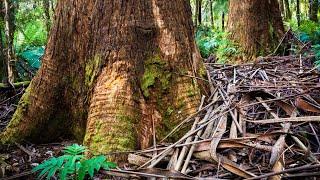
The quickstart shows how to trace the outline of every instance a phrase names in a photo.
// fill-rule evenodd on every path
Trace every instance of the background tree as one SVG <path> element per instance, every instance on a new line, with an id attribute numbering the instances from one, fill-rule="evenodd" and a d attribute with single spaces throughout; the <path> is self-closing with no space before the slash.
<path id="1" fill-rule="evenodd" d="M 134 149 L 138 144 L 142 147 L 148 147 L 152 141 L 152 135 L 156 128 L 156 133 L 159 139 L 184 118 L 195 111 L 199 102 L 199 91 L 197 83 L 192 77 L 200 73 L 200 57 L 194 42 L 194 37 L 190 6 L 188 1 L 137 0 L 123 1 L 107 0 L 103 1 L 74 0 L 70 1 L 58 1 L 56 9 L 56 18 L 43 59 L 41 68 L 21 99 L 17 109 L 9 125 L 1 135 L 1 143 L 18 142 L 24 139 L 35 141 L 49 141 L 63 134 L 72 134 L 80 141 L 84 139 L 84 143 L 95 153 L 105 153 L 110 151 Z M 153 122 L 156 127 L 152 127 Z"/>
<path id="2" fill-rule="evenodd" d="M 285 8 L 285 19 L 288 20 L 292 18 L 292 13 L 291 13 L 289 0 L 284 0 Z"/>
<path id="3" fill-rule="evenodd" d="M 231 34 L 230 36 L 234 41 L 238 43 L 242 50 L 245 54 L 245 59 L 254 59 L 256 56 L 263 55 L 270 53 L 273 48 L 278 42 L 278 41 L 282 36 L 284 32 L 284 28 L 279 7 L 278 1 L 276 0 L 266 1 L 268 0 L 245 0 L 241 1 L 235 0 L 230 0 L 229 5 L 229 11 L 228 30 Z"/>
<path id="4" fill-rule="evenodd" d="M 296 13 L 297 23 L 299 27 L 301 23 L 301 13 L 300 4 L 300 0 L 296 0 Z"/>
<path id="5" fill-rule="evenodd" d="M 315 21 L 313 22 L 318 22 L 318 15 L 319 5 L 319 1 L 317 0 L 308 0 L 310 1 L 310 5 L 309 16 L 310 20 Z"/>

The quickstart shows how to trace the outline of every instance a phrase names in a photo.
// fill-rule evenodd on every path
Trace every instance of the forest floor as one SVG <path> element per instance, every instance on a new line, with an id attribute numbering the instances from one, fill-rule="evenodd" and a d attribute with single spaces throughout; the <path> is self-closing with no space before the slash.
<path id="1" fill-rule="evenodd" d="M 94 179 L 103 179 L 109 175 L 127 178 L 154 178 L 169 177 L 175 179 L 192 179 L 196 178 L 221 179 L 261 179 L 266 178 L 283 179 L 302 178 L 315 179 L 320 176 L 320 123 L 320 70 L 314 66 L 314 55 L 303 49 L 305 55 L 277 56 L 260 57 L 253 63 L 237 65 L 219 64 L 215 62 L 205 62 L 208 79 L 206 80 L 208 87 L 205 91 L 198 112 L 186 119 L 171 132 L 168 137 L 177 132 L 185 126 L 189 126 L 190 130 L 177 142 L 170 144 L 160 142 L 152 148 L 129 154 L 129 166 L 107 172 L 102 170 Z M 0 148 L 0 179 L 34 179 L 36 175 L 31 172 L 32 168 L 50 157 L 60 156 L 64 147 L 74 142 L 62 139 L 60 143 L 36 145 L 27 142 Z M 25 88 L 20 88 L 15 90 L 0 89 L 0 133 L 8 123 Z"/>

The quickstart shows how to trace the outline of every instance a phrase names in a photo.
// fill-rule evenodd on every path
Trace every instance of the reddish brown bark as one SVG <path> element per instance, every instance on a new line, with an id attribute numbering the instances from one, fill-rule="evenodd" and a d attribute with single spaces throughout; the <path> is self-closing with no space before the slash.
<path id="1" fill-rule="evenodd" d="M 231 34 L 231 39 L 238 43 L 241 48 L 246 55 L 246 60 L 254 59 L 256 56 L 263 55 L 270 53 L 274 47 L 274 46 L 278 44 L 278 40 L 282 37 L 284 29 L 280 10 L 279 5 L 277 0 L 245 0 L 241 1 L 235 0 L 229 0 L 229 8 L 228 29 Z"/>
<path id="2" fill-rule="evenodd" d="M 195 46 L 190 6 L 188 0 L 167 1 L 157 0 L 101 1 L 74 0 L 70 1 L 59 1 L 56 10 L 56 19 L 49 40 L 41 69 L 33 81 L 21 101 L 17 111 L 7 129 L 2 135 L 2 142 L 18 141 L 27 138 L 32 140 L 47 141 L 62 134 L 72 134 L 80 140 L 84 139 L 84 143 L 95 153 L 104 153 L 112 151 L 133 149 L 139 146 L 146 147 L 151 144 L 153 131 L 152 124 L 155 123 L 156 134 L 159 139 L 184 118 L 195 111 L 199 98 L 199 90 L 196 81 L 191 76 L 199 74 L 200 61 L 199 54 Z"/>

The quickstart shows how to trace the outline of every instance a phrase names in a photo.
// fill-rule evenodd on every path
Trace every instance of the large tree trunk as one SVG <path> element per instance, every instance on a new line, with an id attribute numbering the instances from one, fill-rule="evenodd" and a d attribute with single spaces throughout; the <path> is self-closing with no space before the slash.
<path id="1" fill-rule="evenodd" d="M 242 50 L 245 54 L 244 60 L 251 60 L 260 55 L 265 55 L 271 52 L 272 49 L 278 44 L 278 40 L 283 36 L 284 29 L 278 2 L 277 0 L 244 0 L 240 1 L 236 0 L 229 0 L 229 9 L 228 30 L 231 34 L 230 37 L 237 43 L 238 43 Z"/>
<path id="2" fill-rule="evenodd" d="M 187 0 L 168 1 L 156 0 L 137 0 L 121 1 L 107 0 L 103 1 L 83 0 L 58 1 L 55 21 L 49 40 L 41 68 L 20 101 L 18 108 L 9 125 L 1 137 L 3 143 L 28 139 L 34 141 L 50 141 L 58 136 L 71 134 L 81 140 L 95 153 L 104 153 L 117 150 L 131 150 L 139 146 L 143 148 L 148 147 L 152 141 L 152 134 L 156 133 L 157 138 L 161 138 L 184 118 L 195 112 L 199 98 L 199 90 L 195 78 L 189 78 L 199 74 L 200 57 L 195 45 L 190 5 Z M 153 121 L 156 125 L 156 132 L 152 128 Z"/>

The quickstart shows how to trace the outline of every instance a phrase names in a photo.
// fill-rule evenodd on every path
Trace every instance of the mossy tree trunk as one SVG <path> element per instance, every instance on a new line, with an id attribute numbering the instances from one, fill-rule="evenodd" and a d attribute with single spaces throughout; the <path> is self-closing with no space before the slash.
<path id="1" fill-rule="evenodd" d="M 244 60 L 251 60 L 260 55 L 265 55 L 272 52 L 273 48 L 278 44 L 280 38 L 283 36 L 284 30 L 279 4 L 277 0 L 244 0 L 240 1 L 236 0 L 229 0 L 229 7 L 228 30 L 231 34 L 231 39 L 238 43 L 245 55 Z"/>
<path id="2" fill-rule="evenodd" d="M 152 142 L 153 129 L 156 129 L 157 138 L 161 138 L 185 117 L 195 112 L 199 101 L 199 90 L 196 80 L 189 77 L 199 75 L 202 66 L 199 54 L 195 46 L 191 13 L 189 1 L 185 0 L 170 1 L 154 0 L 135 0 L 121 1 L 107 0 L 103 1 L 85 0 L 65 0 L 58 1 L 54 26 L 52 28 L 42 66 L 21 100 L 13 118 L 1 137 L 3 144 L 24 139 L 35 141 L 49 141 L 61 135 L 73 135 L 96 153 L 106 153 L 112 151 L 130 150 L 138 147 L 147 148 Z M 153 122 L 156 127 L 152 127 Z"/>

